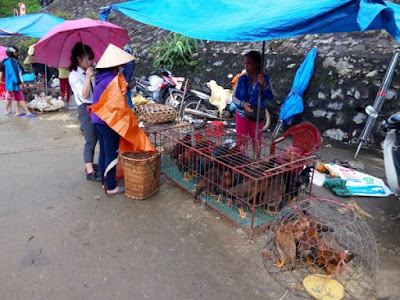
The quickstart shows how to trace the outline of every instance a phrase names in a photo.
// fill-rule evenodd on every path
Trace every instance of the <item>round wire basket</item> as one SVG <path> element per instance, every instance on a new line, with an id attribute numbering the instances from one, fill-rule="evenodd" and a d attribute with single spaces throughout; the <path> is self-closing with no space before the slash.
<path id="1" fill-rule="evenodd" d="M 269 228 L 266 244 L 263 249 L 263 258 L 264 264 L 272 278 L 284 288 L 295 294 L 305 297 L 313 296 L 317 299 L 369 299 L 374 295 L 378 264 L 378 254 L 376 242 L 373 234 L 366 222 L 359 218 L 349 206 L 330 199 L 309 198 L 283 209 Z M 340 290 L 343 296 L 334 296 L 330 288 L 331 282 Z M 311 287 L 306 283 L 310 281 L 314 281 Z"/>
<path id="2" fill-rule="evenodd" d="M 140 105 L 134 106 L 134 111 L 137 116 L 141 119 L 143 119 L 147 122 L 154 124 L 166 123 L 174 121 L 176 118 L 176 112 L 174 108 L 166 105 L 160 104 L 150 104 Z"/>

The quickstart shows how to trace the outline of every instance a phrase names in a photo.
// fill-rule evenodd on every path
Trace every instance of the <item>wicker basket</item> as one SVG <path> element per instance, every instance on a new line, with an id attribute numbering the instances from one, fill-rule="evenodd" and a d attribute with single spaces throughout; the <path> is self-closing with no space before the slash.
<path id="1" fill-rule="evenodd" d="M 126 152 L 121 154 L 120 160 L 123 166 L 125 182 L 125 195 L 133 199 L 139 200 L 143 200 L 151 196 L 159 190 L 160 184 L 160 158 L 161 156 L 159 152 L 155 153 L 145 153 L 143 152 L 133 153 Z"/>
<path id="2" fill-rule="evenodd" d="M 176 119 L 176 113 L 175 109 L 169 106 L 161 104 L 148 104 L 144 105 L 138 105 L 134 107 L 134 111 L 138 118 L 143 119 L 147 122 L 155 124 L 171 122 Z"/>

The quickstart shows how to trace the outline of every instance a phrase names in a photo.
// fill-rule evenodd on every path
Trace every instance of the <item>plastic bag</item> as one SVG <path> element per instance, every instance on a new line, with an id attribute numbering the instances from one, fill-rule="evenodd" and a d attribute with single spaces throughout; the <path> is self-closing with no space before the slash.
<path id="1" fill-rule="evenodd" d="M 163 79 L 160 77 L 156 75 L 153 75 L 149 76 L 149 81 L 151 85 L 151 86 L 148 87 L 149 91 L 151 91 L 153 92 L 160 89 L 163 82 Z"/>
<path id="2" fill-rule="evenodd" d="M 206 84 L 210 88 L 211 92 L 210 103 L 218 108 L 220 114 L 221 116 L 223 111 L 229 103 L 232 102 L 232 91 L 228 89 L 225 89 L 217 84 L 216 81 L 212 80 Z"/>

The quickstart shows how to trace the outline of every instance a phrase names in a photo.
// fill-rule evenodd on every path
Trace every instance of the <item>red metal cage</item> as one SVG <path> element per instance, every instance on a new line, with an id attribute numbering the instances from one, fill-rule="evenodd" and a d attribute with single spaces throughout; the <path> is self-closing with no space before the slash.
<path id="1" fill-rule="evenodd" d="M 249 137 L 241 136 L 232 130 L 225 129 L 221 132 L 221 127 L 207 124 L 183 124 L 157 131 L 153 136 L 156 147 L 162 154 L 161 161 L 161 172 L 201 200 L 202 205 L 206 204 L 232 220 L 248 232 L 251 239 L 255 232 L 265 229 L 274 219 L 280 209 L 289 203 L 311 196 L 311 182 L 315 160 L 314 156 L 303 157 L 295 147 L 284 149 L 274 146 L 273 152 L 269 142 L 265 141 L 259 143 L 254 141 Z"/>

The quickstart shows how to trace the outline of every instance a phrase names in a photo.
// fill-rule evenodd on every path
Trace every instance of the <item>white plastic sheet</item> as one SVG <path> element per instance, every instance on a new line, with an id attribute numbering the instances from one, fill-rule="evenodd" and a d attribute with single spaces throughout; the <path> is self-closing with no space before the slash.
<path id="1" fill-rule="evenodd" d="M 393 192 L 390 188 L 386 186 L 383 180 L 379 178 L 347 168 L 332 163 L 330 164 L 325 164 L 325 166 L 331 170 L 339 175 L 342 179 L 346 180 L 346 186 L 354 195 L 359 196 L 384 197 L 391 195 Z"/>

